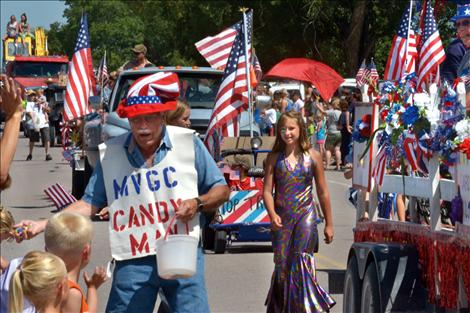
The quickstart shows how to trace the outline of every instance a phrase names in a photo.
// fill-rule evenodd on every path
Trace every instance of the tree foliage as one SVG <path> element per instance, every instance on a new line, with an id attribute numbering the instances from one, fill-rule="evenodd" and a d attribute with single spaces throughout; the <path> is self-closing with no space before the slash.
<path id="1" fill-rule="evenodd" d="M 403 12 L 409 1 L 405 0 L 388 1 L 378 0 L 261 0 L 209 1 L 187 0 L 159 1 L 91 0 L 66 0 L 65 24 L 51 24 L 49 34 L 49 50 L 53 53 L 64 53 L 71 56 L 73 52 L 81 14 L 87 12 L 93 58 L 97 64 L 106 50 L 109 70 L 116 69 L 131 57 L 130 48 L 138 43 L 144 43 L 148 49 L 148 58 L 157 65 L 194 65 L 207 66 L 206 62 L 196 50 L 194 43 L 210 35 L 214 35 L 234 24 L 242 18 L 239 7 L 251 7 L 254 11 L 254 46 L 258 57 L 265 71 L 281 60 L 288 57 L 309 57 L 328 64 L 345 77 L 354 75 L 362 59 L 369 59 L 373 57 L 378 69 L 382 74 L 390 48 L 391 41 Z M 455 5 L 450 2 L 438 9 L 439 27 L 444 43 L 449 43 L 454 31 L 448 21 L 455 11 Z"/>

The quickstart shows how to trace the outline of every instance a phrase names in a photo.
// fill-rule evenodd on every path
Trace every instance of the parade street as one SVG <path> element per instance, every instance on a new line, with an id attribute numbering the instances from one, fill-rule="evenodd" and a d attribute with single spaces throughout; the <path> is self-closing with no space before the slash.
<path id="1" fill-rule="evenodd" d="M 245 313 L 258 312 L 265 312 L 264 302 L 268 291 L 273 267 L 273 255 L 269 242 L 264 243 L 248 244 L 235 243 L 224 255 L 207 252 L 205 260 L 206 281 L 211 312 L 241 312 Z M 71 168 L 61 157 L 62 147 L 51 148 L 53 160 L 46 162 L 43 149 L 36 147 L 32 160 L 26 163 L 28 140 L 22 137 L 19 141 L 11 172 L 12 186 L 1 194 L 1 202 L 5 207 L 10 209 L 16 221 L 23 219 L 42 219 L 50 217 L 55 208 L 46 196 L 43 190 L 54 183 L 59 182 L 69 191 L 71 186 Z M 347 201 L 346 194 L 350 181 L 344 180 L 342 172 L 328 171 L 326 172 L 332 203 L 335 235 L 332 245 L 323 244 L 323 226 L 319 226 L 320 240 L 319 253 L 315 255 L 317 263 L 317 274 L 321 285 L 330 292 L 337 303 L 332 312 L 342 312 L 342 289 L 348 251 L 353 239 L 352 233 L 355 217 L 355 210 Z M 93 222 L 94 229 L 91 262 L 86 269 L 89 274 L 95 266 L 104 265 L 111 259 L 107 222 Z M 30 250 L 44 250 L 44 240 L 42 234 L 31 240 L 18 244 L 11 242 L 2 242 L 2 255 L 8 259 L 23 256 Z M 99 288 L 99 312 L 104 312 L 110 287 L 110 280 Z M 84 287 L 83 279 L 79 282 Z"/>

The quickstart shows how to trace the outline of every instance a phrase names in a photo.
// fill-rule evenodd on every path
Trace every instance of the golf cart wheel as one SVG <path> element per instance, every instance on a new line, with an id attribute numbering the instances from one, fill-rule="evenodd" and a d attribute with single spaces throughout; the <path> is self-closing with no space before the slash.
<path id="1" fill-rule="evenodd" d="M 215 234 L 214 251 L 217 254 L 222 254 L 225 252 L 227 244 L 227 232 L 223 230 L 217 230 Z"/>
<path id="2" fill-rule="evenodd" d="M 361 312 L 366 313 L 370 313 L 381 312 L 380 296 L 378 274 L 374 263 L 370 263 L 367 268 L 364 278 L 362 287 L 361 306 Z"/>

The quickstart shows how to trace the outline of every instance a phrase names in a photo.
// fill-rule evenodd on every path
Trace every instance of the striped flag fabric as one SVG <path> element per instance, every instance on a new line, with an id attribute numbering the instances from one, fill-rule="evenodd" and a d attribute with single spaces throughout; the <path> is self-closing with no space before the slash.
<path id="1" fill-rule="evenodd" d="M 109 77 L 108 71 L 107 69 L 106 54 L 106 50 L 100 63 L 98 71 L 98 78 L 97 76 L 98 81 L 101 86 L 105 86 L 107 84 Z"/>
<path id="2" fill-rule="evenodd" d="M 212 67 L 216 69 L 225 69 L 226 64 L 236 36 L 241 27 L 242 22 L 238 22 L 215 36 L 209 36 L 195 43 L 196 48 Z"/>
<path id="3" fill-rule="evenodd" d="M 434 16 L 432 6 L 429 0 L 426 2 L 426 9 L 425 13 L 423 35 L 421 40 L 422 44 L 419 54 L 418 81 L 417 85 L 421 90 L 425 89 L 428 82 L 433 82 L 438 74 L 439 64 L 443 62 L 445 58 L 445 53 Z"/>
<path id="4" fill-rule="evenodd" d="M 397 33 L 392 40 L 392 44 L 387 61 L 384 73 L 384 80 L 398 80 L 405 75 L 415 72 L 417 53 L 417 38 L 412 28 L 408 29 L 408 23 L 410 16 L 410 9 L 408 5 L 402 16 Z"/>
<path id="5" fill-rule="evenodd" d="M 408 132 L 405 136 L 404 141 L 403 139 L 404 150 L 406 157 L 407 160 L 411 167 L 412 171 L 415 171 L 420 170 L 419 162 L 420 162 L 421 155 L 421 151 L 419 148 L 418 142 L 415 134 Z"/>
<path id="6" fill-rule="evenodd" d="M 377 71 L 376 66 L 372 58 L 370 65 L 369 66 L 369 80 L 371 84 L 372 85 L 376 86 L 378 82 L 379 78 L 379 75 Z"/>
<path id="7" fill-rule="evenodd" d="M 66 191 L 62 185 L 58 183 L 55 183 L 49 187 L 44 190 L 45 194 L 50 198 L 59 211 L 63 209 L 72 203 L 76 202 L 77 200 L 73 195 Z"/>
<path id="8" fill-rule="evenodd" d="M 219 137 L 235 137 L 239 135 L 238 120 L 240 113 L 246 109 L 248 104 L 248 89 L 246 67 L 246 62 L 251 60 L 250 49 L 248 49 L 248 57 L 245 53 L 244 28 L 240 27 L 233 44 L 219 89 L 215 101 L 215 105 L 209 123 L 205 138 L 205 143 L 210 152 L 213 153 L 214 142 L 210 142 L 214 139 L 213 133 L 217 131 Z M 251 47 L 252 12 L 251 10 L 246 13 L 246 19 L 247 23 L 246 27 L 248 40 L 248 47 Z"/>
<path id="9" fill-rule="evenodd" d="M 64 105 L 64 112 L 63 116 L 65 121 L 75 119 L 87 114 L 92 113 L 88 103 L 89 96 L 96 93 L 95 80 L 93 69 L 93 65 L 90 46 L 90 39 L 88 29 L 87 16 L 84 14 L 81 19 L 80 26 L 74 52 L 68 74 L 68 79 L 65 96 Z"/>
<path id="10" fill-rule="evenodd" d="M 366 65 L 365 58 L 362 62 L 360 67 L 356 75 L 356 83 L 358 87 L 362 87 L 363 85 L 367 83 L 367 81 L 365 78 Z"/>
<path id="11" fill-rule="evenodd" d="M 259 83 L 261 81 L 263 74 L 261 66 L 258 58 L 255 52 L 253 50 L 252 57 L 252 65 L 255 73 L 256 79 Z"/>
<path id="12" fill-rule="evenodd" d="M 377 152 L 377 154 L 375 158 L 375 162 L 372 174 L 376 183 L 380 186 L 382 186 L 383 182 L 384 175 L 386 171 L 386 163 L 387 159 L 386 150 L 386 146 L 382 145 Z"/>

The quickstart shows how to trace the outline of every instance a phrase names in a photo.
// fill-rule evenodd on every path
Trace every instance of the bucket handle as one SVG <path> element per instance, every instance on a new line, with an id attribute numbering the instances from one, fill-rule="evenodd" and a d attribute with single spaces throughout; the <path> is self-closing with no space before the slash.
<path id="1" fill-rule="evenodd" d="M 167 240 L 167 238 L 169 234 L 170 230 L 174 223 L 176 219 L 176 215 L 174 215 L 170 221 L 170 222 L 167 228 L 165 233 L 164 240 Z M 186 229 L 186 231 L 189 236 L 189 226 L 187 222 L 185 223 Z"/>

